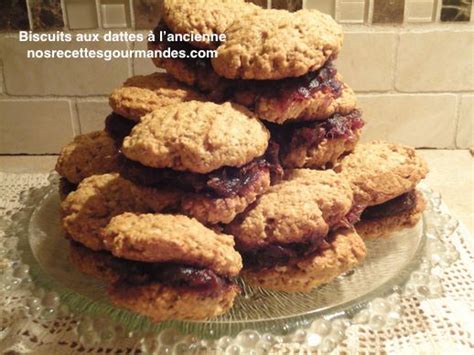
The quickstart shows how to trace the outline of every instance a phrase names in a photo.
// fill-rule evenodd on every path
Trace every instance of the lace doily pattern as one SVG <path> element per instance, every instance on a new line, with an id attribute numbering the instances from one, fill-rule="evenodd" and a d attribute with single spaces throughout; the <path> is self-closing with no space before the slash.
<path id="1" fill-rule="evenodd" d="M 338 314 L 330 319 L 317 319 L 303 323 L 298 330 L 276 335 L 269 333 L 262 334 L 253 330 L 244 330 L 234 337 L 225 336 L 218 339 L 199 339 L 192 335 L 185 335 L 172 328 L 151 334 L 129 331 L 122 325 L 104 317 L 96 318 L 71 313 L 55 291 L 37 287 L 30 273 L 29 266 L 23 262 L 20 245 L 25 242 L 29 217 L 51 182 L 46 174 L 0 174 L 0 191 L 2 198 L 0 202 L 0 291 L 0 351 L 8 353 L 59 354 L 108 353 L 127 354 L 150 353 L 197 353 L 258 354 L 292 352 L 372 353 L 376 352 L 405 354 L 456 351 L 463 352 L 474 351 L 473 331 L 474 285 L 473 278 L 474 258 L 471 234 L 452 217 L 438 194 L 422 188 L 429 202 L 427 213 L 428 226 L 427 240 L 418 269 L 412 273 L 406 283 L 393 288 L 393 293 L 386 297 L 374 299 L 354 315 Z"/>

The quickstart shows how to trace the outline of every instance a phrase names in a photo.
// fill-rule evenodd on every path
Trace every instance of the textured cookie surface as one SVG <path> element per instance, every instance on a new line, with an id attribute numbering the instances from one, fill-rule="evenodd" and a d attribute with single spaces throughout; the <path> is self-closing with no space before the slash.
<path id="1" fill-rule="evenodd" d="M 218 74 L 230 79 L 277 79 L 300 76 L 319 68 L 331 57 L 336 56 L 342 46 L 343 38 L 342 28 L 329 15 L 323 14 L 316 10 L 303 10 L 293 13 L 282 10 L 265 10 L 252 15 L 244 16 L 235 21 L 231 27 L 226 31 L 227 40 L 218 49 L 218 55 L 212 59 L 212 65 Z"/>
<path id="2" fill-rule="evenodd" d="M 421 218 L 426 205 L 425 201 L 421 193 L 417 191 L 416 205 L 412 209 L 390 216 L 373 219 L 364 219 L 355 224 L 356 231 L 362 238 L 367 239 L 385 238 L 391 236 L 393 232 L 406 228 L 410 228 L 416 225 Z"/>
<path id="3" fill-rule="evenodd" d="M 207 173 L 223 166 L 241 166 L 262 155 L 267 148 L 269 137 L 269 132 L 250 112 L 240 106 L 227 103 L 220 105 L 208 102 L 191 101 L 184 103 L 163 107 L 143 117 L 140 123 L 134 127 L 130 135 L 125 138 L 122 148 L 123 152 L 129 159 L 137 161 L 146 166 L 158 168 L 170 168 L 181 171 L 189 171 L 199 173 Z"/>
<path id="4" fill-rule="evenodd" d="M 191 100 L 203 100 L 202 95 L 174 80 L 171 76 L 164 73 L 155 73 L 145 76 L 141 75 L 132 77 L 126 80 L 122 87 L 114 90 L 109 98 L 109 103 L 113 111 L 127 118 L 138 121 L 140 117 L 150 112 L 159 107 Z"/>
<path id="5" fill-rule="evenodd" d="M 236 276 L 242 267 L 241 257 L 234 249 L 234 241 L 232 236 L 219 234 L 201 224 L 197 220 L 181 215 L 149 214 L 142 214 L 124 213 L 111 219 L 104 232 L 106 246 L 115 256 L 133 260 L 149 262 L 171 262 L 206 267 L 222 275 Z"/>
<path id="6" fill-rule="evenodd" d="M 344 138 L 324 139 L 316 144 L 312 143 L 306 144 L 306 142 L 291 142 L 281 157 L 281 162 L 284 167 L 289 168 L 321 168 L 329 166 L 334 166 L 340 157 L 345 153 L 350 152 L 355 148 L 360 136 L 360 130 L 355 130 L 352 137 L 348 138 Z"/>
<path id="7" fill-rule="evenodd" d="M 242 275 L 246 281 L 253 285 L 288 292 L 309 292 L 314 288 L 322 284 L 328 283 L 341 274 L 350 270 L 362 262 L 366 254 L 366 249 L 363 240 L 358 236 L 356 232 L 348 229 L 334 231 L 329 248 L 312 255 L 300 259 L 291 261 L 289 265 L 272 267 L 258 271 L 244 270 Z"/>
<path id="8" fill-rule="evenodd" d="M 139 187 L 115 173 L 111 174 L 95 175 L 85 179 L 80 183 L 76 191 L 70 193 L 61 204 L 62 224 L 65 231 L 69 237 L 93 250 L 100 250 L 104 249 L 103 229 L 109 222 L 112 217 L 125 212 L 157 212 L 175 205 L 179 202 L 180 193 L 172 191 L 163 191 L 153 188 Z"/>
<path id="9" fill-rule="evenodd" d="M 354 200 L 356 204 L 369 206 L 383 203 L 404 193 L 414 189 L 418 182 L 426 176 L 428 169 L 424 160 L 416 153 L 415 149 L 407 146 L 378 141 L 374 141 L 369 143 L 357 145 L 353 152 L 345 157 L 335 169 L 348 179 L 352 185 L 354 193 Z"/>
<path id="10" fill-rule="evenodd" d="M 197 219 L 204 224 L 230 223 L 238 214 L 242 212 L 262 194 L 270 188 L 270 174 L 267 170 L 265 173 L 259 174 L 242 195 L 238 195 L 226 197 L 212 197 L 205 194 L 194 193 L 183 195 L 181 206 L 181 212 Z"/>
<path id="11" fill-rule="evenodd" d="M 316 235 L 325 237 L 330 226 L 338 222 L 351 209 L 352 195 L 349 184 L 331 171 L 294 170 L 290 172 L 286 180 L 270 188 L 268 192 L 263 195 L 246 211 L 235 219 L 228 227 L 228 231 L 235 236 L 237 244 L 243 249 L 250 249 L 274 243 L 283 244 L 305 242 Z"/>
<path id="12" fill-rule="evenodd" d="M 231 285 L 218 292 L 210 294 L 204 294 L 198 290 L 186 289 L 179 289 L 156 283 L 143 285 L 133 286 L 125 284 L 115 284 L 110 287 L 108 291 L 112 301 L 115 304 L 148 317 L 157 322 L 172 319 L 185 319 L 198 320 L 210 318 L 224 313 L 232 307 L 235 298 L 239 292 L 238 287 Z"/>
<path id="13" fill-rule="evenodd" d="M 245 14 L 257 12 L 261 8 L 243 0 L 163 0 L 162 13 L 163 19 L 169 28 L 175 33 L 206 34 L 204 35 L 217 34 L 221 34 L 233 23 L 235 19 Z M 198 42 L 194 41 L 192 44 L 197 47 L 206 48 L 215 48 L 218 43 L 207 41 L 202 41 Z"/>
<path id="14" fill-rule="evenodd" d="M 85 178 L 97 174 L 101 174 L 118 171 L 118 150 L 112 137 L 106 131 L 97 131 L 86 134 L 76 136 L 72 142 L 63 147 L 58 158 L 55 169 L 61 176 L 65 178 L 71 183 L 76 184 Z"/>

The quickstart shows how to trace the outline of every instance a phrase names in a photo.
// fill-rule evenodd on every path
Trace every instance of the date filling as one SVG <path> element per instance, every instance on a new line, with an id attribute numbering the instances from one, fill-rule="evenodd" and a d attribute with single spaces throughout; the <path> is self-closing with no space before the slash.
<path id="1" fill-rule="evenodd" d="M 280 165 L 278 159 L 278 146 L 275 144 L 270 144 L 264 156 L 255 159 L 241 167 L 223 167 L 209 173 L 205 174 L 178 171 L 168 168 L 153 168 L 145 166 L 135 161 L 130 160 L 123 156 L 121 158 L 121 174 L 126 178 L 140 185 L 161 187 L 165 186 L 180 189 L 186 191 L 204 194 L 211 197 L 218 198 L 223 198 L 239 196 L 245 196 L 252 190 L 254 185 L 265 175 L 270 174 L 274 181 L 280 178 L 283 174 L 283 170 Z"/>
<path id="2" fill-rule="evenodd" d="M 362 220 L 369 220 L 393 216 L 405 212 L 413 210 L 416 206 L 417 202 L 417 194 L 415 190 L 413 190 L 398 196 L 381 204 L 367 207 L 359 204 L 354 204 L 351 209 L 345 217 L 345 220 L 348 224 L 353 225 Z"/>
<path id="3" fill-rule="evenodd" d="M 120 147 L 124 138 L 129 135 L 132 129 L 138 122 L 132 120 L 113 112 L 106 117 L 105 124 L 105 129 L 116 142 Z"/>
<path id="4" fill-rule="evenodd" d="M 341 138 L 347 140 L 351 140 L 356 138 L 355 132 L 363 127 L 365 124 L 361 116 L 361 112 L 356 109 L 346 115 L 336 114 L 324 121 L 291 123 L 283 125 L 271 124 L 267 124 L 276 142 L 287 151 L 303 146 L 310 147 L 316 147 L 325 140 L 328 140 Z"/>

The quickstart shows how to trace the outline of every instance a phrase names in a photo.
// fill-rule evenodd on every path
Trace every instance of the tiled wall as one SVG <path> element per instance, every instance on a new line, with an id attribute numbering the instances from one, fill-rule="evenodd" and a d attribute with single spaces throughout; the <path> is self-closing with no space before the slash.
<path id="1" fill-rule="evenodd" d="M 347 81 L 356 91 L 367 122 L 364 139 L 387 139 L 421 147 L 466 148 L 474 145 L 473 123 L 474 119 L 474 71 L 473 64 L 474 32 L 471 0 L 310 0 L 280 1 L 252 0 L 263 7 L 287 8 L 293 11 L 302 7 L 319 9 L 334 16 L 346 28 L 345 44 L 337 62 L 338 69 Z M 36 31 L 101 31 L 116 30 L 145 31 L 153 27 L 159 16 L 159 0 L 1 0 L 0 5 L 0 112 L 0 154 L 28 153 L 33 154 L 55 153 L 76 134 L 102 128 L 104 116 L 109 112 L 107 97 L 111 90 L 132 75 L 149 73 L 155 70 L 150 60 L 141 59 L 132 60 L 120 59 L 109 62 L 89 59 L 73 60 L 28 60 L 25 55 L 26 48 L 78 48 L 78 43 L 28 44 L 18 42 L 16 32 L 20 29 L 32 29 Z M 102 43 L 87 44 L 91 48 L 145 48 L 145 43 Z"/>

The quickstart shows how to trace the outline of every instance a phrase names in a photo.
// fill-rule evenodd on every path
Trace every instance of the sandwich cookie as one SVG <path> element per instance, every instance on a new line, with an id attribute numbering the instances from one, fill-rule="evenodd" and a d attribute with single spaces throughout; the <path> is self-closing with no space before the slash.
<path id="1" fill-rule="evenodd" d="M 306 122 L 301 122 L 282 125 L 268 125 L 272 133 L 272 139 L 276 141 L 280 147 L 280 158 L 282 166 L 289 168 L 328 168 L 333 167 L 341 156 L 353 150 L 358 142 L 364 122 L 359 110 L 354 110 L 347 115 L 337 114 L 324 121 Z"/>
<path id="2" fill-rule="evenodd" d="M 71 184 L 77 184 L 87 177 L 94 175 L 118 171 L 118 158 L 119 156 L 118 149 L 115 144 L 115 140 L 105 131 L 97 131 L 86 134 L 76 136 L 72 142 L 63 147 L 58 158 L 55 169 L 59 175 L 66 179 Z"/>
<path id="3" fill-rule="evenodd" d="M 228 223 L 270 185 L 270 173 L 273 163 L 266 155 L 269 137 L 269 132 L 249 111 L 240 106 L 227 103 L 220 105 L 208 102 L 192 101 L 160 108 L 143 117 L 123 142 L 122 151 L 126 159 L 121 171 L 125 177 L 139 184 L 149 186 L 168 186 L 186 192 L 182 199 L 183 212 L 198 219 L 204 224 Z"/>
<path id="4" fill-rule="evenodd" d="M 68 237 L 80 243 L 93 250 L 104 250 L 103 229 L 109 222 L 112 217 L 125 212 L 157 212 L 165 210 L 173 211 L 179 205 L 180 193 L 172 190 L 163 190 L 138 186 L 114 173 L 110 174 L 94 175 L 83 180 L 76 189 L 67 196 L 61 204 L 62 225 Z"/>
<path id="5" fill-rule="evenodd" d="M 356 230 L 360 226 L 360 236 L 381 237 L 391 231 L 416 224 L 420 218 L 425 205 L 422 195 L 415 190 L 417 184 L 426 176 L 428 169 L 426 164 L 413 148 L 402 145 L 376 141 L 370 143 L 358 145 L 353 152 L 342 159 L 335 169 L 351 183 L 354 193 L 354 205 L 352 209 L 352 222 L 356 223 L 360 218 L 360 222 L 356 224 Z"/>
<path id="6" fill-rule="evenodd" d="M 186 101 L 197 100 L 204 100 L 203 96 L 175 80 L 169 75 L 157 72 L 146 76 L 142 75 L 135 76 L 128 79 L 124 82 L 123 86 L 113 91 L 109 98 L 109 103 L 114 113 L 131 120 L 137 122 L 140 117 L 162 106 L 171 105 Z"/>
<path id="7" fill-rule="evenodd" d="M 155 321 L 170 319 L 203 319 L 222 314 L 230 308 L 239 289 L 230 279 L 238 274 L 242 266 L 241 256 L 235 251 L 232 236 L 217 233 L 205 227 L 196 220 L 182 215 L 141 214 L 125 213 L 113 218 L 104 230 L 106 248 L 111 251 L 115 258 L 125 263 L 117 280 L 111 286 L 109 290 L 113 303 L 149 317 Z"/>
<path id="8" fill-rule="evenodd" d="M 283 182 L 273 186 L 243 213 L 224 229 L 235 237 L 237 249 L 243 255 L 245 275 L 251 275 L 250 282 L 266 287 L 282 289 L 284 282 L 281 287 L 273 287 L 271 283 L 264 283 L 256 282 L 260 275 L 266 275 L 277 270 L 283 270 L 289 266 L 304 260 L 318 258 L 331 242 L 328 238 L 332 230 L 339 229 L 346 224 L 345 218 L 352 205 L 352 193 L 349 183 L 332 171 L 301 170 L 289 171 Z M 317 280 L 330 280 L 338 275 L 333 269 L 329 275 L 313 275 L 316 281 L 307 287 L 311 288 L 318 284 Z M 297 291 L 296 287 L 290 286 L 285 290 L 289 292 Z M 352 261 L 344 264 L 347 269 L 355 265 Z M 300 282 L 307 283 L 308 274 Z M 343 268 L 338 266 L 339 272 Z"/>

